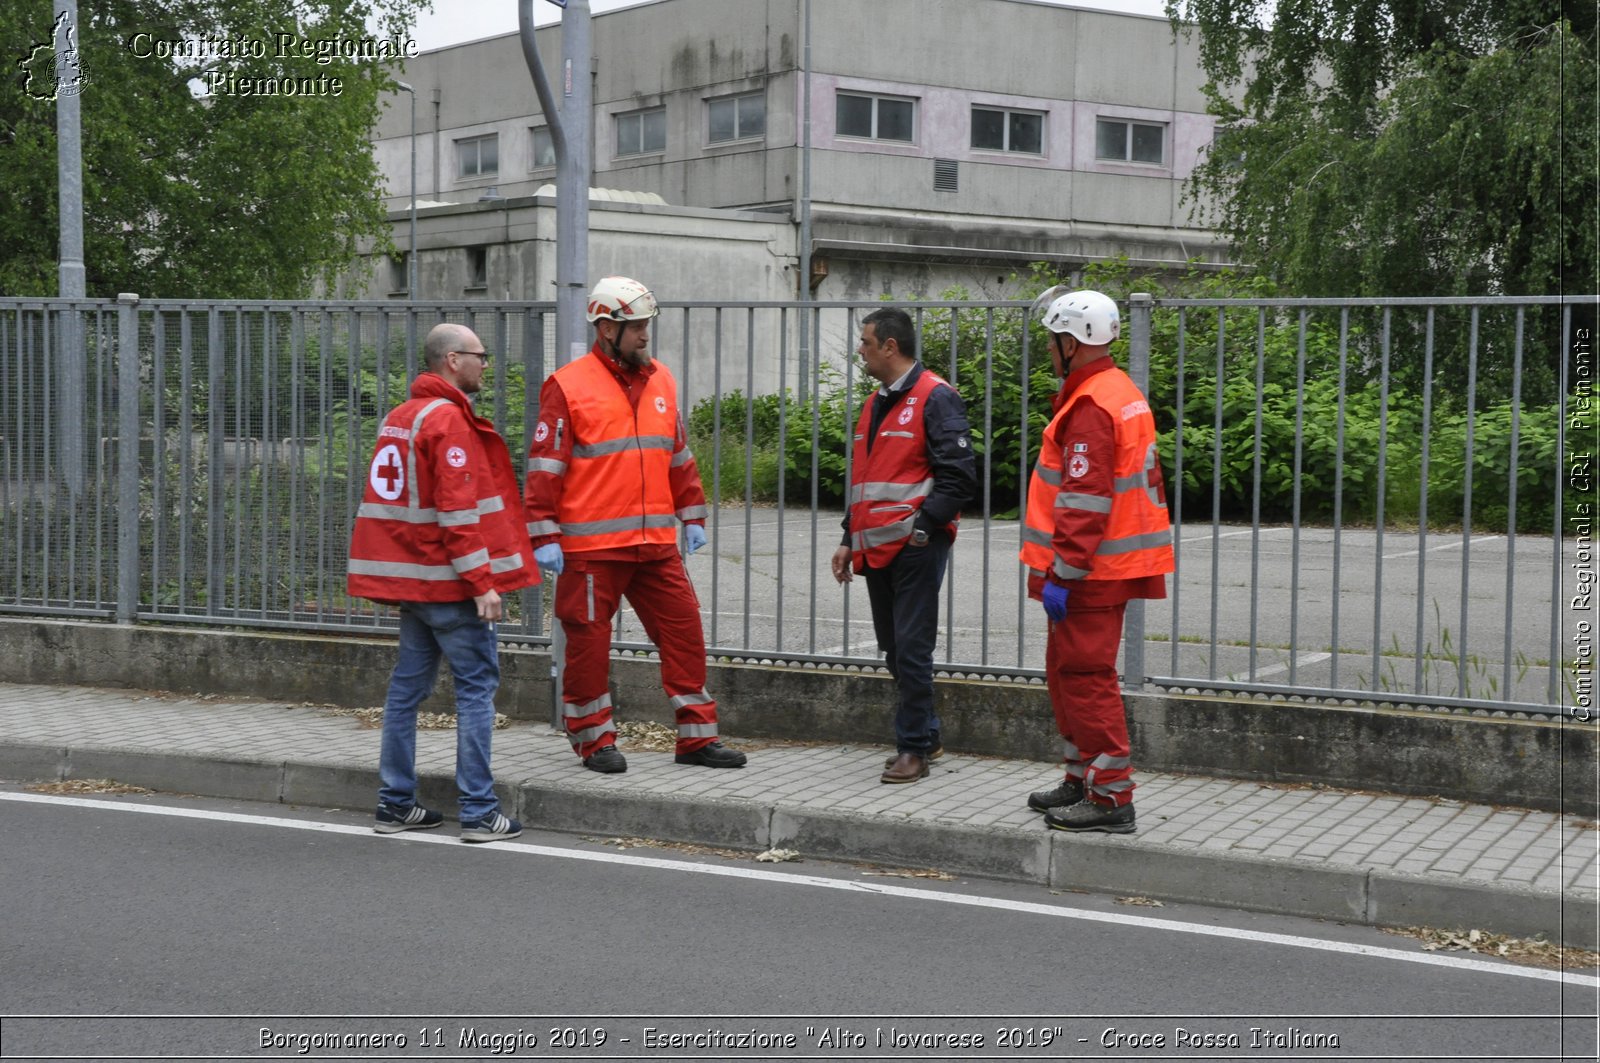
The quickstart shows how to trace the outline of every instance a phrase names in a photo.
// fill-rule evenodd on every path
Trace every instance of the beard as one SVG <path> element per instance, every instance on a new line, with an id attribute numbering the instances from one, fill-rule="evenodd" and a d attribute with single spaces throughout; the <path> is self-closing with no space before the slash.
<path id="1" fill-rule="evenodd" d="M 648 347 L 643 347 L 626 354 L 619 353 L 619 360 L 635 368 L 642 369 L 648 367 L 653 359 Z"/>

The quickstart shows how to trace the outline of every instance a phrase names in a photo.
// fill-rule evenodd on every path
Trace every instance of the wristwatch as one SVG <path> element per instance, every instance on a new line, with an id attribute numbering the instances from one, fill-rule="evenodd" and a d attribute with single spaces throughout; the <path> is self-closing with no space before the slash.
<path id="1" fill-rule="evenodd" d="M 928 534 L 925 530 L 919 529 L 915 529 L 912 534 L 911 539 L 912 544 L 919 547 L 927 545 L 929 538 Z"/>

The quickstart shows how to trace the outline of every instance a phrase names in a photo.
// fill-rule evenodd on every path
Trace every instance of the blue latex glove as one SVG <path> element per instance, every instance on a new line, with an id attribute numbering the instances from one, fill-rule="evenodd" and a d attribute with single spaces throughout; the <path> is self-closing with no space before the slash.
<path id="1" fill-rule="evenodd" d="M 687 553 L 691 555 L 706 544 L 707 538 L 703 525 L 687 524 L 685 530 Z"/>
<path id="2" fill-rule="evenodd" d="M 1063 585 L 1046 581 L 1042 588 L 1042 599 L 1044 608 L 1050 621 L 1059 622 L 1065 619 L 1069 594 L 1069 588 Z"/>
<path id="3" fill-rule="evenodd" d="M 558 575 L 564 570 L 564 557 L 560 544 L 552 542 L 537 548 L 534 553 L 535 559 L 542 572 Z"/>

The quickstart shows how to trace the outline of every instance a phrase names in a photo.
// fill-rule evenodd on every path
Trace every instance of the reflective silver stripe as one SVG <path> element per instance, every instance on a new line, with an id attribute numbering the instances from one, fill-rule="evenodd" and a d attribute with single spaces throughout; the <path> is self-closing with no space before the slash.
<path id="1" fill-rule="evenodd" d="M 581 743 L 595 741 L 608 733 L 614 732 L 614 726 L 608 722 L 578 731 L 568 733 L 569 740 L 574 747 L 578 747 Z"/>
<path id="2" fill-rule="evenodd" d="M 702 505 L 686 507 L 677 511 L 676 515 L 680 521 L 686 521 L 696 519 L 705 519 L 709 516 L 707 506 Z"/>
<path id="3" fill-rule="evenodd" d="M 558 475 L 565 475 L 567 468 L 567 463 L 561 460 L 546 458 L 538 458 L 529 463 L 529 472 L 540 472 Z"/>
<path id="4" fill-rule="evenodd" d="M 557 535 L 561 534 L 562 529 L 560 524 L 554 521 L 531 521 L 526 524 L 529 536 L 536 536 Z"/>
<path id="5" fill-rule="evenodd" d="M 479 500 L 476 509 L 480 515 L 503 511 L 505 507 L 503 498 L 497 495 Z"/>
<path id="6" fill-rule="evenodd" d="M 457 571 L 450 565 L 425 565 L 397 562 L 388 562 L 351 558 L 346 571 L 353 575 L 390 576 L 429 581 L 453 581 L 457 579 Z"/>
<path id="7" fill-rule="evenodd" d="M 358 517 L 421 524 L 432 524 L 437 522 L 437 511 L 431 508 L 414 508 L 407 506 L 362 502 L 358 508 Z"/>
<path id="8" fill-rule="evenodd" d="M 1123 493 L 1135 490 L 1147 489 L 1149 485 L 1148 473 L 1142 471 L 1131 476 L 1114 478 L 1113 487 L 1117 493 Z"/>
<path id="9" fill-rule="evenodd" d="M 456 573 L 464 573 L 489 563 L 490 559 L 488 551 L 485 547 L 460 557 L 452 557 L 449 562 Z"/>
<path id="10" fill-rule="evenodd" d="M 594 535 L 611 532 L 637 530 L 654 527 L 675 527 L 676 515 L 668 514 L 648 514 L 641 516 L 631 516 L 600 521 L 576 523 L 565 523 L 560 526 L 561 533 L 567 536 Z"/>
<path id="11" fill-rule="evenodd" d="M 895 430 L 885 430 L 879 433 L 880 437 L 903 438 L 911 439 L 916 437 L 914 433 Z"/>
<path id="12" fill-rule="evenodd" d="M 1058 556 L 1054 561 L 1052 568 L 1053 573 L 1060 579 L 1079 579 L 1089 576 L 1089 570 L 1076 568 L 1065 564 Z"/>
<path id="13" fill-rule="evenodd" d="M 1061 470 L 1047 467 L 1041 464 L 1036 464 L 1034 474 L 1039 477 L 1041 481 L 1051 486 L 1060 487 L 1063 477 Z"/>
<path id="14" fill-rule="evenodd" d="M 1109 796 L 1132 789 L 1135 784 L 1129 779 L 1123 779 L 1108 783 L 1101 783 L 1097 781 L 1088 783 L 1088 789 L 1096 793 Z"/>
<path id="15" fill-rule="evenodd" d="M 682 466 L 693 460 L 693 454 L 686 448 L 675 451 L 672 456 L 670 467 L 675 468 Z"/>
<path id="16" fill-rule="evenodd" d="M 479 514 L 477 510 L 444 511 L 438 515 L 437 523 L 442 527 L 452 527 L 479 523 Z"/>
<path id="17" fill-rule="evenodd" d="M 854 485 L 851 489 L 850 501 L 852 505 L 862 501 L 911 501 L 925 496 L 932 491 L 935 482 L 931 477 L 922 481 L 914 483 L 880 482 L 867 482 Z"/>
<path id="18" fill-rule="evenodd" d="M 411 427 L 411 444 L 407 452 L 408 491 L 411 509 L 420 509 L 419 483 L 416 472 L 416 442 L 425 418 L 434 410 L 442 406 L 451 405 L 448 399 L 435 399 L 425 405 L 417 414 Z"/>
<path id="19" fill-rule="evenodd" d="M 563 715 L 569 719 L 577 719 L 591 715 L 603 709 L 608 709 L 612 707 L 611 694 L 607 693 L 585 704 L 579 705 L 568 702 L 563 702 Z"/>
<path id="20" fill-rule="evenodd" d="M 670 705 L 676 710 L 690 705 L 711 704 L 715 701 L 703 690 L 696 694 L 675 696 L 670 699 Z"/>
<path id="21" fill-rule="evenodd" d="M 589 622 L 594 622 L 596 618 L 595 612 L 594 589 L 594 577 L 593 573 L 585 573 L 586 591 L 587 617 Z"/>
<path id="22" fill-rule="evenodd" d="M 908 517 L 889 525 L 865 529 L 857 538 L 862 542 L 862 548 L 866 549 L 899 541 L 910 537 L 914 529 L 914 517 Z"/>
<path id="23" fill-rule="evenodd" d="M 679 739 L 700 738 L 718 738 L 717 726 L 713 724 L 680 724 L 676 727 Z"/>
<path id="24" fill-rule="evenodd" d="M 1077 762 L 1081 760 L 1081 753 L 1078 747 L 1074 743 L 1067 739 L 1063 738 L 1061 742 L 1063 759 L 1070 762 Z"/>
<path id="25" fill-rule="evenodd" d="M 658 450 L 670 453 L 675 449 L 675 439 L 667 436 L 629 436 L 593 444 L 578 444 L 573 447 L 573 456 L 580 458 L 591 458 L 635 450 Z"/>
<path id="26" fill-rule="evenodd" d="M 1096 551 L 1096 555 L 1118 555 L 1171 544 L 1171 530 L 1169 529 L 1115 539 L 1103 539 Z"/>
<path id="27" fill-rule="evenodd" d="M 1052 537 L 1051 533 L 1039 530 L 1025 525 L 1023 531 L 1023 538 L 1025 542 L 1046 547 L 1052 546 Z"/>
<path id="28" fill-rule="evenodd" d="M 517 570 L 524 567 L 524 560 L 520 553 L 493 558 L 490 563 L 490 569 L 492 573 L 500 573 Z"/>
<path id="29" fill-rule="evenodd" d="M 1112 508 L 1112 499 L 1108 497 L 1076 492 L 1062 492 L 1057 495 L 1054 503 L 1056 508 L 1067 508 L 1100 513 L 1110 513 Z"/>
<path id="30" fill-rule="evenodd" d="M 1099 754 L 1091 761 L 1090 767 L 1097 771 L 1128 769 L 1131 765 L 1131 759 L 1127 757 L 1116 757 L 1105 754 Z"/>

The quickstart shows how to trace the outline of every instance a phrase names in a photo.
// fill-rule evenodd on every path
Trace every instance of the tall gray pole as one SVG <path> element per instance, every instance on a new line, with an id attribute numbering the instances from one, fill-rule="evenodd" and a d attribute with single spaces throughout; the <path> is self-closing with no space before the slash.
<path id="1" fill-rule="evenodd" d="M 79 99 L 81 63 L 74 53 L 79 43 L 76 0 L 55 0 L 53 7 L 57 118 L 59 225 L 58 297 L 76 300 L 86 298 L 86 273 L 83 255 L 81 124 Z M 86 357 L 83 342 L 83 322 L 78 311 L 64 311 L 57 322 L 58 358 L 61 409 L 81 411 L 87 410 Z M 83 490 L 85 474 L 84 417 L 64 417 L 59 420 L 59 454 L 61 470 L 71 497 L 76 500 Z"/>
<path id="2" fill-rule="evenodd" d="M 414 302 L 417 298 L 417 181 L 416 158 L 416 93 L 414 87 L 407 83 L 396 81 L 396 87 L 410 94 L 410 245 L 408 263 L 408 278 L 407 299 Z"/>
<path id="3" fill-rule="evenodd" d="M 811 299 L 811 14 L 811 0 L 801 0 L 803 8 L 802 141 L 802 175 L 800 185 L 800 232 L 799 236 L 800 314 L 798 361 L 799 383 L 797 391 L 801 403 L 807 400 L 810 351 L 810 311 L 808 305 Z"/>

